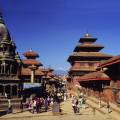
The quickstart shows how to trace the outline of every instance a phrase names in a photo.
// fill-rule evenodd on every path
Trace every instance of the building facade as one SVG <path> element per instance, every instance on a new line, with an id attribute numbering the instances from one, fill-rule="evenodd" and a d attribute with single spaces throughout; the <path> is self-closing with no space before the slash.
<path id="1" fill-rule="evenodd" d="M 108 101 L 112 102 L 120 106 L 120 55 L 119 55 L 117 56 L 116 56 L 106 61 L 101 63 L 100 66 L 100 67 L 103 71 L 105 69 L 104 73 L 109 76 L 111 80 L 110 81 L 108 86 L 106 87 L 104 87 L 104 91 L 106 91 L 105 97 L 109 100 Z"/>

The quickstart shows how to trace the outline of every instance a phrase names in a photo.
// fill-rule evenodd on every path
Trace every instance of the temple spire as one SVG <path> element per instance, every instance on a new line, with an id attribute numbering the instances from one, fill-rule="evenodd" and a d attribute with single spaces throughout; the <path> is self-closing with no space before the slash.
<path id="1" fill-rule="evenodd" d="M 0 12 L 0 23 L 3 23 L 4 24 L 3 16 L 1 10 Z"/>
<path id="2" fill-rule="evenodd" d="M 2 39 L 1 42 L 4 43 L 10 43 L 11 39 L 10 34 L 5 24 L 1 10 L 0 11 L 0 33 L 2 38 L 0 39 Z"/>
<path id="3" fill-rule="evenodd" d="M 31 53 L 33 51 L 31 47 L 29 50 Z"/>
<path id="4" fill-rule="evenodd" d="M 88 33 L 88 31 L 85 35 L 85 38 L 91 38 L 91 34 Z"/>

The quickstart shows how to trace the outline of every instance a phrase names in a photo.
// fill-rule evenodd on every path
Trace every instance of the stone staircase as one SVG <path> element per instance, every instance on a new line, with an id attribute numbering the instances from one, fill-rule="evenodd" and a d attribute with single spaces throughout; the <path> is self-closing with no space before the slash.
<path id="1" fill-rule="evenodd" d="M 0 110 L 6 110 L 8 107 L 8 101 L 6 97 L 4 96 L 0 96 Z"/>

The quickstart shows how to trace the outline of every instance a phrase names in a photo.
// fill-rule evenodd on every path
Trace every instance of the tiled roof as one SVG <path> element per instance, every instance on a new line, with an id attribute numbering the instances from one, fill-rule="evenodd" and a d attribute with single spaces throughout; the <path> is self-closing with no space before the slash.
<path id="1" fill-rule="evenodd" d="M 40 69 L 45 73 L 49 72 L 48 71 L 48 69 L 42 68 Z"/>
<path id="2" fill-rule="evenodd" d="M 38 53 L 35 52 L 31 50 L 28 51 L 23 54 L 25 57 L 39 57 Z"/>
<path id="3" fill-rule="evenodd" d="M 110 80 L 109 76 L 105 74 L 105 73 L 101 71 L 99 71 L 95 72 L 89 73 L 83 76 L 79 77 L 79 81 L 86 81 L 99 80 Z"/>
<path id="4" fill-rule="evenodd" d="M 41 62 L 38 61 L 34 59 L 25 59 L 27 60 L 22 60 L 23 64 L 28 65 L 34 65 L 41 66 L 42 65 Z"/>
<path id="5" fill-rule="evenodd" d="M 98 52 L 75 52 L 70 56 L 75 56 L 88 57 L 113 57 L 110 55 Z"/>
<path id="6" fill-rule="evenodd" d="M 35 75 L 39 75 L 43 76 L 45 74 L 40 70 L 42 69 L 39 69 L 35 70 Z"/>
<path id="7" fill-rule="evenodd" d="M 54 76 L 54 73 L 50 72 L 48 72 L 48 74 L 50 77 Z"/>
<path id="8" fill-rule="evenodd" d="M 86 44 L 79 44 L 75 47 L 103 47 L 101 48 L 105 47 L 100 45 L 94 44 L 90 44 L 84 43 Z"/>
<path id="9" fill-rule="evenodd" d="M 72 67 L 71 66 L 70 71 L 96 71 L 96 69 L 92 67 Z"/>
<path id="10" fill-rule="evenodd" d="M 21 73 L 22 76 L 27 75 L 27 76 L 31 76 L 31 70 L 28 68 L 22 68 Z M 38 76 L 43 76 L 45 74 L 40 70 L 42 69 L 39 69 L 35 70 L 35 75 Z"/>
<path id="11" fill-rule="evenodd" d="M 93 52 L 97 52 L 101 50 L 103 47 L 104 49 L 104 46 L 92 44 L 79 44 L 75 47 L 74 52 L 84 51 L 84 52 L 88 51 L 91 52 L 89 51 Z"/>
<path id="12" fill-rule="evenodd" d="M 110 59 L 106 60 L 102 62 L 101 61 L 100 67 L 103 67 L 111 65 L 116 63 L 120 63 L 120 55 L 116 56 L 115 56 Z"/>

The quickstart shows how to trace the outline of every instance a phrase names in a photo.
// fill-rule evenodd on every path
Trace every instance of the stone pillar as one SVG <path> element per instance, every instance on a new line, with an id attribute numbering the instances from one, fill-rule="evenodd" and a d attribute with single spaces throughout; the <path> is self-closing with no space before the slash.
<path id="1" fill-rule="evenodd" d="M 3 65 L 4 69 L 4 74 L 6 74 L 6 63 L 4 61 L 4 67 Z"/>
<path id="2" fill-rule="evenodd" d="M 3 69 L 3 64 L 1 64 L 1 74 L 3 74 L 4 68 Z"/>
<path id="3" fill-rule="evenodd" d="M 12 65 L 10 65 L 10 75 L 12 72 Z"/>
<path id="4" fill-rule="evenodd" d="M 31 83 L 34 83 L 34 70 L 31 69 Z"/>
<path id="5" fill-rule="evenodd" d="M 13 85 L 10 85 L 10 96 L 13 96 L 12 89 Z"/>
<path id="6" fill-rule="evenodd" d="M 17 96 L 16 94 L 17 98 L 19 96 L 18 93 L 18 88 L 19 90 L 18 85 L 16 85 L 16 92 Z"/>
<path id="7" fill-rule="evenodd" d="M 0 63 L 0 74 L 2 74 L 2 65 Z"/>
<path id="8" fill-rule="evenodd" d="M 5 85 L 3 85 L 3 95 L 5 95 Z"/>
<path id="9" fill-rule="evenodd" d="M 19 75 L 20 71 L 20 65 L 18 63 L 17 71 L 17 75 Z"/>

